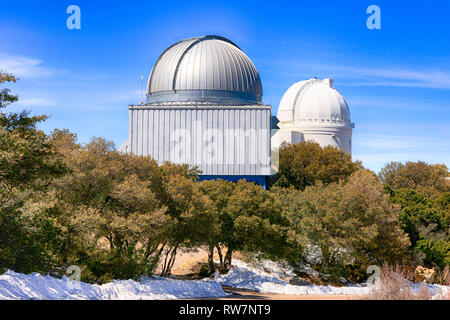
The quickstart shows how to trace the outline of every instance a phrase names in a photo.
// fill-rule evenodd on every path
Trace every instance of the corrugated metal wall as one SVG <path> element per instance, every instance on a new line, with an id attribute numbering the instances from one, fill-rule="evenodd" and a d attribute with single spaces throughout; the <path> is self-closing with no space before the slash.
<path id="1" fill-rule="evenodd" d="M 130 106 L 130 150 L 133 154 L 142 155 L 149 155 L 161 164 L 165 161 L 170 161 L 176 163 L 187 163 L 194 166 L 198 166 L 204 175 L 270 175 L 270 124 L 271 110 L 270 106 L 256 106 L 223 107 L 209 106 L 200 107 L 180 106 Z"/>

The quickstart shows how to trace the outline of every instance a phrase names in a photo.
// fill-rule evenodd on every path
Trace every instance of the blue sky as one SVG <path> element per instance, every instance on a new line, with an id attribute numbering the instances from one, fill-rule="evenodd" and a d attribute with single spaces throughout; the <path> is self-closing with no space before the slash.
<path id="1" fill-rule="evenodd" d="M 80 141 L 87 142 L 91 136 L 101 136 L 112 140 L 119 146 L 128 139 L 128 105 L 140 101 L 140 75 L 147 78 L 154 63 L 163 50 L 176 41 L 193 36 L 216 34 L 230 38 L 251 58 L 260 73 L 264 91 L 263 102 L 272 105 L 275 115 L 282 95 L 293 82 L 314 77 L 335 79 L 335 86 L 344 96 L 350 107 L 352 120 L 356 125 L 353 135 L 353 158 L 362 160 L 365 166 L 377 172 L 388 161 L 424 160 L 430 163 L 444 163 L 450 167 L 450 27 L 449 23 L 450 1 L 263 1 L 80 1 L 22 1 L 0 0 L 0 68 L 18 75 L 22 81 L 12 87 L 20 95 L 21 101 L 9 107 L 10 112 L 26 108 L 37 114 L 48 114 L 52 117 L 41 126 L 47 133 L 54 128 L 66 128 L 78 134 Z M 81 7 L 81 30 L 69 30 L 66 26 L 66 9 L 71 3 Z M 377 4 L 381 10 L 381 30 L 369 30 L 366 26 L 367 6 Z"/>

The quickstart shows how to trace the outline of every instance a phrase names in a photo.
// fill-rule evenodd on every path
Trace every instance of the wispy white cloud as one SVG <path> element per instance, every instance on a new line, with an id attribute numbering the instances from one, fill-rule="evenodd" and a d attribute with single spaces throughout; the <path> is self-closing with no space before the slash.
<path id="1" fill-rule="evenodd" d="M 42 107 L 68 111 L 73 110 L 107 110 L 126 109 L 129 104 L 138 104 L 140 99 L 140 90 L 110 90 L 112 91 L 86 89 L 84 90 L 78 89 L 73 91 L 67 90 L 62 91 L 48 90 L 37 92 L 33 91 L 29 91 L 19 94 L 19 98 L 18 102 L 12 104 L 10 108 L 15 110 L 24 109 L 36 109 Z"/>
<path id="2" fill-rule="evenodd" d="M 381 86 L 404 87 L 416 87 L 445 89 L 450 89 L 450 70 L 444 70 L 429 69 L 421 67 L 415 68 L 407 67 L 399 65 L 395 66 L 368 67 L 364 66 L 343 65 L 328 63 L 300 63 L 297 61 L 268 61 L 264 62 L 269 65 L 271 72 L 277 72 L 285 75 L 296 76 L 300 79 L 304 79 L 306 74 L 320 74 L 341 79 L 338 85 L 353 86 Z M 282 66 L 284 68 L 273 68 L 274 64 Z M 298 73 L 295 69 L 301 70 Z"/>
<path id="3" fill-rule="evenodd" d="M 18 103 L 17 101 L 17 105 L 23 107 L 30 107 L 49 106 L 54 106 L 57 104 L 54 100 L 47 98 L 39 97 L 35 97 L 37 98 L 28 98 L 20 99 Z"/>
<path id="4" fill-rule="evenodd" d="M 391 138 L 392 136 L 403 137 L 428 137 L 434 141 L 438 139 L 447 139 L 447 146 L 450 142 L 450 127 L 446 118 L 442 119 L 437 119 L 433 122 L 421 122 L 420 120 L 398 123 L 400 122 L 366 122 L 363 127 L 357 127 L 358 135 L 363 139 L 383 136 L 389 133 Z"/>
<path id="5" fill-rule="evenodd" d="M 419 101 L 413 99 L 409 100 L 404 98 L 402 100 L 398 97 L 386 96 L 382 97 L 376 96 L 351 96 L 345 99 L 352 108 L 361 108 L 365 107 L 370 108 L 380 108 L 416 110 L 450 110 L 450 102 L 443 101 L 428 100 L 424 98 Z"/>
<path id="6" fill-rule="evenodd" d="M 389 149 L 390 150 L 418 149 L 443 146 L 449 137 L 412 136 L 400 135 L 372 134 L 367 135 L 362 134 L 357 136 L 360 141 L 359 144 L 365 148 L 369 148 L 376 152 L 378 151 L 377 148 L 385 150 Z"/>
<path id="7" fill-rule="evenodd" d="M 58 74 L 65 72 L 66 71 L 53 69 L 45 66 L 43 61 L 39 59 L 31 58 L 27 57 L 15 56 L 4 54 L 0 54 L 0 69 L 6 72 L 12 73 L 17 76 L 21 78 L 39 78 L 52 76 Z"/>
<path id="8" fill-rule="evenodd" d="M 371 81 L 357 82 L 352 85 L 386 86 L 409 87 L 422 87 L 433 88 L 450 89 L 450 71 L 424 70 L 415 70 L 400 68 L 394 68 L 390 69 L 384 68 L 359 68 L 344 66 L 339 66 L 334 68 L 348 74 L 352 75 L 355 77 L 359 77 Z"/>

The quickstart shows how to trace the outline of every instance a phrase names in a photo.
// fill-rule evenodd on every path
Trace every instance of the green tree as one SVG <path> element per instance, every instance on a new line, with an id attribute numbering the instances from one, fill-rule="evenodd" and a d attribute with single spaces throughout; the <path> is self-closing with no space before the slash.
<path id="1" fill-rule="evenodd" d="M 0 84 L 3 88 L 0 92 L 0 269 L 7 268 L 26 273 L 33 271 L 47 271 L 52 269 L 54 260 L 51 248 L 55 244 L 58 232 L 50 220 L 32 205 L 35 192 L 44 191 L 51 179 L 64 173 L 65 169 L 63 163 L 58 160 L 54 146 L 50 143 L 49 138 L 45 133 L 37 129 L 38 124 L 46 119 L 46 116 L 30 116 L 26 110 L 20 113 L 6 113 L 1 109 L 18 100 L 17 96 L 11 94 L 9 89 L 2 86 L 18 81 L 13 75 L 0 71 Z"/>
<path id="2" fill-rule="evenodd" d="M 219 180 L 215 181 L 203 181 L 201 189 L 212 200 L 215 215 L 217 215 L 220 226 L 219 233 L 214 232 L 208 243 L 209 249 L 210 272 L 213 272 L 212 258 L 214 247 L 218 252 L 222 271 L 226 271 L 232 262 L 233 251 L 244 251 L 260 253 L 269 258 L 274 259 L 284 258 L 289 259 L 301 252 L 301 246 L 287 219 L 283 217 L 276 198 L 269 192 L 264 190 L 261 186 L 242 180 L 236 183 Z M 222 253 L 222 248 L 226 248 L 225 254 Z"/>
<path id="3" fill-rule="evenodd" d="M 11 90 L 8 88 L 3 87 L 0 91 L 0 109 L 4 108 L 10 104 L 15 102 L 19 100 L 17 95 L 13 95 L 11 94 Z M 7 73 L 1 70 L 0 71 L 0 84 L 11 83 L 16 83 L 19 79 L 17 78 L 12 74 Z"/>
<path id="4" fill-rule="evenodd" d="M 433 239 L 422 239 L 418 241 L 416 246 L 416 250 L 422 252 L 424 255 L 424 263 L 430 265 L 436 265 L 442 268 L 450 265 L 450 241 L 448 241 L 448 234 L 446 239 L 441 239 L 437 240 Z"/>
<path id="5" fill-rule="evenodd" d="M 275 186 L 286 187 L 292 186 L 303 191 L 305 187 L 314 185 L 319 182 L 325 184 L 336 182 L 349 176 L 362 166 L 358 163 L 352 161 L 350 156 L 343 151 L 331 146 L 323 148 L 316 142 L 308 141 L 299 144 L 291 145 L 283 143 L 279 151 L 279 165 L 278 180 L 275 182 Z"/>
<path id="6" fill-rule="evenodd" d="M 78 149 L 74 136 L 67 132 L 57 131 L 53 133 L 54 143 L 61 149 L 61 153 L 67 155 L 66 162 L 70 169 L 70 173 L 53 182 L 50 205 L 47 210 L 51 212 L 57 225 L 65 232 L 59 254 L 63 265 L 77 264 L 85 268 L 84 272 L 90 281 L 104 282 L 114 278 L 135 278 L 153 272 L 161 254 L 161 244 L 165 241 L 167 233 L 173 219 L 167 214 L 167 207 L 159 199 L 164 198 L 163 189 L 163 171 L 153 159 L 118 153 L 112 143 L 100 138 L 95 138 L 85 146 Z"/>
<path id="7" fill-rule="evenodd" d="M 402 229 L 410 236 L 411 248 L 415 254 L 415 263 L 421 263 L 431 266 L 437 266 L 442 268 L 449 264 L 450 250 L 450 186 L 447 178 L 449 174 L 448 169 L 444 164 L 431 165 L 420 161 L 418 162 L 408 162 L 404 164 L 397 162 L 392 162 L 388 164 L 380 171 L 379 175 L 385 184 L 385 189 L 393 203 L 400 205 L 401 211 L 399 218 Z"/>
<path id="8" fill-rule="evenodd" d="M 431 165 L 421 161 L 417 162 L 409 162 L 409 161 L 404 164 L 397 162 L 388 163 L 385 167 L 381 169 L 379 175 L 382 181 L 394 189 L 412 189 L 428 197 L 436 197 L 443 192 L 450 192 L 449 174 L 448 168 L 443 164 L 437 164 Z"/>
<path id="9" fill-rule="evenodd" d="M 209 273 L 212 274 L 215 272 L 214 261 L 214 250 L 216 249 L 219 256 L 221 272 L 225 270 L 224 262 L 221 245 L 225 242 L 226 232 L 226 226 L 229 222 L 227 209 L 229 200 L 234 190 L 235 183 L 220 179 L 215 180 L 206 180 L 198 182 L 200 191 L 209 198 L 212 204 L 211 209 L 212 209 L 212 213 L 216 218 L 217 227 L 214 228 L 209 232 L 205 242 L 208 248 L 208 261 Z"/>
<path id="10" fill-rule="evenodd" d="M 358 281 L 362 280 L 366 267 L 371 264 L 379 264 L 383 262 L 397 262 L 406 257 L 409 241 L 398 225 L 398 208 L 391 204 L 388 196 L 384 193 L 382 185 L 374 174 L 365 170 L 359 170 L 349 177 L 348 181 L 307 187 L 304 191 L 292 189 L 274 188 L 273 192 L 280 198 L 285 199 L 283 207 L 286 215 L 295 227 L 297 233 L 307 240 L 309 244 L 319 248 L 322 256 L 321 272 L 331 274 L 335 277 L 344 276 L 349 276 Z"/>
<path id="11" fill-rule="evenodd" d="M 166 242 L 164 244 L 164 256 L 161 274 L 164 276 L 169 275 L 175 261 L 177 251 L 180 249 L 189 250 L 208 243 L 217 231 L 218 226 L 217 217 L 214 213 L 212 204 L 210 199 L 199 190 L 199 184 L 194 181 L 190 176 L 184 172 L 181 174 L 176 174 L 169 176 L 166 187 L 169 197 L 169 209 L 168 214 L 174 219 L 173 223 L 169 226 Z"/>
<path id="12" fill-rule="evenodd" d="M 449 247 L 450 243 L 450 214 L 449 205 L 450 193 L 442 193 L 438 198 L 433 200 L 411 189 L 401 189 L 395 190 L 387 186 L 386 189 L 389 193 L 393 203 L 400 205 L 401 209 L 399 217 L 400 224 L 402 228 L 409 236 L 412 249 L 419 254 L 416 258 L 418 259 L 418 263 L 424 263 L 431 266 L 436 265 L 443 268 L 449 261 L 446 256 L 450 255 Z"/>
<path id="13" fill-rule="evenodd" d="M 8 113 L 0 112 L 0 184 L 5 188 L 12 188 L 13 186 L 23 188 L 30 186 L 34 183 L 53 177 L 55 175 L 63 173 L 64 169 L 60 162 L 54 161 L 54 157 L 56 153 L 47 136 L 43 131 L 37 129 L 38 123 L 46 120 L 47 116 L 30 116 L 28 111 L 24 111 L 20 113 Z M 13 102 L 18 100 L 17 96 L 11 95 L 9 89 L 3 88 L 0 92 L 0 110 Z M 13 75 L 7 74 L 0 71 L 0 85 L 10 82 L 16 82 L 17 80 Z"/>

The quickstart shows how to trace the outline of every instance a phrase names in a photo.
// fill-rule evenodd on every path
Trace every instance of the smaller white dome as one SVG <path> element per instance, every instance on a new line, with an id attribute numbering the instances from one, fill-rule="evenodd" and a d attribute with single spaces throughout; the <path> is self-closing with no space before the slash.
<path id="1" fill-rule="evenodd" d="M 280 127 L 294 127 L 314 125 L 337 125 L 352 126 L 350 119 L 350 112 L 347 103 L 343 97 L 333 86 L 333 79 L 309 79 L 311 80 L 301 81 L 296 83 L 289 88 L 283 96 L 280 103 L 277 116 L 280 122 Z"/>

